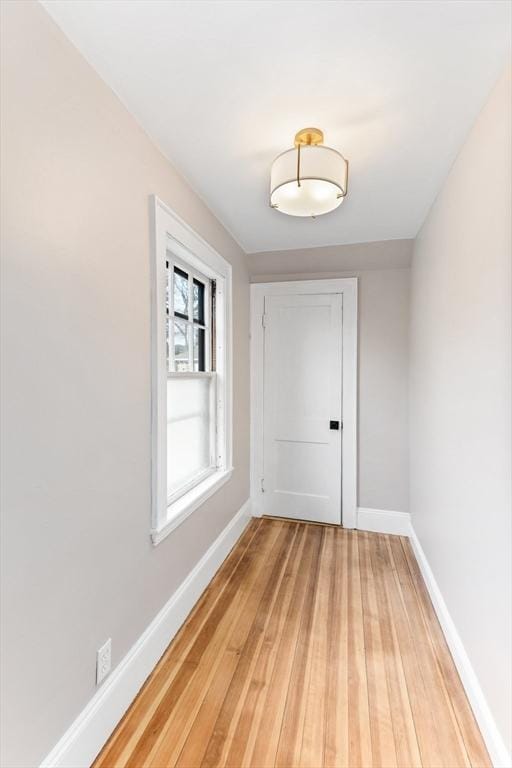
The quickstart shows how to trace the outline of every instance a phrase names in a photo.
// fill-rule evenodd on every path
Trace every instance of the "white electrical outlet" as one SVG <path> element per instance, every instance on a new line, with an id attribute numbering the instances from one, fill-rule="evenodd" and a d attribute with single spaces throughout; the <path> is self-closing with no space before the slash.
<path id="1" fill-rule="evenodd" d="M 109 638 L 97 652 L 96 679 L 96 683 L 97 685 L 107 676 L 111 669 L 111 639 Z"/>

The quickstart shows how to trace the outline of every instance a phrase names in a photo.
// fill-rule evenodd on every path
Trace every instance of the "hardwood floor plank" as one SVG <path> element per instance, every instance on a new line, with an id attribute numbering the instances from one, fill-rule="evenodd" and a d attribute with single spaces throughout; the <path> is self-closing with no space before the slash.
<path id="1" fill-rule="evenodd" d="M 424 693 L 429 704 L 435 731 L 438 735 L 440 764 L 444 768 L 452 768 L 458 766 L 469 768 L 470 763 L 444 682 L 433 649 L 428 628 L 425 622 L 399 537 L 395 537 L 396 541 L 391 541 L 393 556 L 401 585 L 407 617 L 415 638 L 415 647 L 424 684 Z"/>
<path id="2" fill-rule="evenodd" d="M 263 717 L 250 760 L 250 765 L 266 768 L 275 764 L 281 732 L 284 714 L 301 623 L 304 604 L 311 588 L 311 571 L 316 570 L 320 549 L 322 528 L 318 526 L 308 526 L 302 566 L 290 605 L 286 622 L 279 646 L 278 656 L 265 700 Z"/>
<path id="3" fill-rule="evenodd" d="M 325 528 L 322 548 L 320 558 L 312 630 L 310 634 L 310 653 L 309 676 L 306 691 L 304 725 L 302 731 L 302 739 L 299 763 L 300 768 L 310 768 L 315 765 L 323 765 L 325 761 L 324 752 L 325 744 L 327 696 L 329 671 L 328 662 L 329 635 L 332 630 L 331 618 L 328 611 L 335 552 L 335 528 Z"/>
<path id="4" fill-rule="evenodd" d="M 303 605 L 301 622 L 290 675 L 288 690 L 275 762 L 276 768 L 287 768 L 299 765 L 306 704 L 306 685 L 309 678 L 311 660 L 310 645 L 314 615 L 315 603 L 318 587 L 320 567 L 320 559 L 325 533 L 325 528 L 319 528 L 320 537 L 310 571 L 306 597 Z"/>
<path id="5" fill-rule="evenodd" d="M 236 728 L 231 739 L 225 765 L 229 768 L 243 768 L 251 763 L 248 757 L 253 752 L 257 735 L 260 729 L 265 703 L 272 677 L 291 601 L 301 565 L 306 537 L 306 528 L 303 524 L 298 530 L 294 541 L 275 605 L 267 627 L 264 640 L 258 658 L 242 707 Z"/>
<path id="6" fill-rule="evenodd" d="M 376 589 L 376 597 L 379 611 L 384 661 L 386 672 L 397 763 L 400 768 L 416 768 L 422 765 L 416 732 L 399 645 L 398 632 L 401 626 L 399 622 L 395 624 L 390 593 L 397 589 L 393 574 L 394 565 L 391 560 L 387 545 L 388 536 L 377 536 L 370 540 L 369 548 Z"/>
<path id="7" fill-rule="evenodd" d="M 397 639 L 401 663 L 404 673 L 412 715 L 420 752 L 421 766 L 442 766 L 441 751 L 434 716 L 426 691 L 419 659 L 416 650 L 415 629 L 409 622 L 402 587 L 396 566 L 392 556 L 391 543 L 394 537 L 386 537 L 392 568 L 387 574 L 386 583 L 386 590 L 393 617 L 393 624 Z"/>
<path id="8" fill-rule="evenodd" d="M 383 606 L 377 602 L 377 574 L 373 572 L 372 565 L 370 534 L 363 532 L 358 533 L 363 610 L 363 618 L 370 726 L 373 765 L 377 765 L 383 768 L 396 768 L 397 760 L 389 696 L 384 644 L 381 629 Z"/>
<path id="9" fill-rule="evenodd" d="M 284 553 L 287 536 L 287 532 L 283 526 L 275 527 L 270 541 L 266 544 L 270 547 L 265 558 L 265 544 L 259 554 L 257 568 L 253 569 L 252 578 L 250 583 L 246 575 L 247 588 L 237 601 L 238 605 L 236 620 L 229 625 L 224 632 L 217 632 L 218 644 L 214 649 L 208 648 L 204 654 L 204 662 L 196 672 L 181 700 L 173 701 L 173 709 L 160 736 L 151 753 L 146 765 L 156 768 L 175 765 L 179 757 L 190 730 L 194 725 L 194 735 L 193 742 L 195 755 L 201 751 L 201 747 L 207 743 L 210 722 L 215 722 L 215 717 L 220 706 L 257 611 L 260 600 L 269 582 L 271 571 L 266 566 L 269 557 L 272 563 L 277 562 Z M 190 765 L 198 765 L 201 761 L 195 756 Z"/>
<path id="10" fill-rule="evenodd" d="M 364 623 L 361 588 L 360 562 L 359 555 L 359 532 L 355 531 L 350 535 L 347 553 L 348 585 L 348 696 L 350 704 L 349 709 L 349 765 L 355 768 L 366 768 L 373 765 L 368 693 L 364 631 Z"/>
<path id="11" fill-rule="evenodd" d="M 428 626 L 434 649 L 465 745 L 472 768 L 490 768 L 492 764 L 479 730 L 474 728 L 474 716 L 436 615 L 409 540 L 402 537 L 401 542 L 422 610 Z"/>
<path id="12" fill-rule="evenodd" d="M 268 527 L 260 526 L 233 575 L 208 618 L 197 635 L 176 675 L 144 731 L 141 735 L 126 765 L 130 768 L 138 768 L 142 765 L 150 765 L 150 757 L 165 738 L 165 734 L 176 712 L 183 718 L 183 708 L 176 707 L 180 697 L 186 693 L 188 700 L 192 695 L 191 681 L 201 661 L 200 679 L 207 677 L 210 672 L 212 663 L 219 658 L 219 653 L 224 647 L 227 632 L 242 611 L 244 599 L 251 590 L 253 581 L 258 578 L 265 566 L 264 547 L 269 540 L 273 543 L 278 531 L 276 527 L 272 533 Z M 235 600 L 237 594 L 241 599 Z M 195 684 L 199 687 L 197 679 Z"/>
<path id="13" fill-rule="evenodd" d="M 236 648 L 237 662 L 216 718 L 209 723 L 210 738 L 205 740 L 203 754 L 198 759 L 202 748 L 198 743 L 198 738 L 188 739 L 187 744 L 192 744 L 193 754 L 197 757 L 188 756 L 185 748 L 177 764 L 180 768 L 200 764 L 206 768 L 223 764 L 224 752 L 229 745 L 228 740 L 230 733 L 236 725 L 245 696 L 272 612 L 286 566 L 298 529 L 294 531 L 290 542 L 289 530 L 286 528 L 279 540 L 279 553 L 270 562 L 267 585 L 259 601 L 245 641 L 240 651 Z"/>
<path id="14" fill-rule="evenodd" d="M 329 621 L 328 671 L 324 755 L 325 768 L 349 768 L 349 711 L 348 688 L 348 581 L 347 554 L 350 533 L 339 528 L 335 533 L 335 542 L 334 559 L 329 590 L 329 605 L 328 609 Z"/>
<path id="15" fill-rule="evenodd" d="M 253 520 L 193 610 L 95 762 L 94 768 L 488 768 L 490 761 L 407 539 L 284 520 Z"/>

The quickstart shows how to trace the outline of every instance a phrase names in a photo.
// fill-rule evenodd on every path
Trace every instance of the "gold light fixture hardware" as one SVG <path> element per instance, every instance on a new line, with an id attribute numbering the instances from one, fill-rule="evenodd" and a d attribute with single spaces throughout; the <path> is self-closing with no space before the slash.
<path id="1" fill-rule="evenodd" d="M 314 146 L 323 144 L 324 140 L 324 135 L 322 130 L 314 127 L 309 127 L 302 129 L 296 133 L 294 143 L 295 147 L 304 146 Z"/>

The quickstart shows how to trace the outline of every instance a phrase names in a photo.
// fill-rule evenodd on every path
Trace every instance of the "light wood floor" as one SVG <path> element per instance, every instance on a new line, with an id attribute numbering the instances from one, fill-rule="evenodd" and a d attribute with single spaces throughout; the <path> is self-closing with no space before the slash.
<path id="1" fill-rule="evenodd" d="M 407 539 L 308 524 L 263 519 L 252 522 L 200 600 L 95 763 L 95 768 L 119 767 L 190 768 L 204 766 L 308 768 L 357 766 L 361 768 L 490 766 L 490 762 L 442 634 Z"/>

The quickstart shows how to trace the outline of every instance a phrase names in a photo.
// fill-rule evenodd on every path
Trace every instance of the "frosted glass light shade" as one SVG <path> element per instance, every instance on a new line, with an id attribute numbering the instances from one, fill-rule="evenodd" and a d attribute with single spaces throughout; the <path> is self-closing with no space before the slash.
<path id="1" fill-rule="evenodd" d="M 318 145 L 316 146 L 302 146 L 300 152 L 300 186 L 297 180 L 298 149 L 291 149 L 281 154 L 274 160 L 271 171 L 270 205 L 280 211 L 290 215 L 304 217 L 318 216 L 334 210 L 342 203 L 347 191 L 348 163 L 340 153 L 328 147 Z"/>

